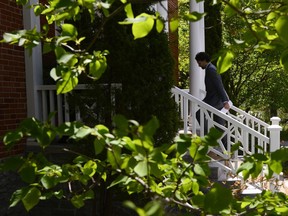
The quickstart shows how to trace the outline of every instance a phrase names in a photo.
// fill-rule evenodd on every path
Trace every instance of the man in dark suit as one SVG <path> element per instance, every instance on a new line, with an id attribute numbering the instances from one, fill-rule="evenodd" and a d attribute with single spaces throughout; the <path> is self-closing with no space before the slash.
<path id="1" fill-rule="evenodd" d="M 203 101 L 208 104 L 219 110 L 221 110 L 223 107 L 229 110 L 230 108 L 228 101 L 229 103 L 229 98 L 224 88 L 220 74 L 217 73 L 217 70 L 215 66 L 210 62 L 211 60 L 208 54 L 204 52 L 200 52 L 196 54 L 195 59 L 200 67 L 205 70 L 205 79 L 206 95 Z M 220 124 L 223 125 L 225 124 L 225 120 L 217 116 L 215 116 L 214 120 Z M 200 117 L 200 113 L 199 110 L 196 114 L 196 117 L 199 123 Z M 205 120 L 204 132 L 207 133 L 207 123 Z"/>
<path id="2" fill-rule="evenodd" d="M 215 66 L 210 62 L 210 58 L 208 54 L 204 52 L 199 52 L 195 57 L 196 60 L 200 68 L 205 69 L 205 79 L 206 95 L 203 101 L 208 104 L 220 110 L 224 107 L 228 110 L 230 108 L 228 103 L 229 99 L 227 94 L 224 88 L 221 77 L 217 72 L 217 70 Z"/>

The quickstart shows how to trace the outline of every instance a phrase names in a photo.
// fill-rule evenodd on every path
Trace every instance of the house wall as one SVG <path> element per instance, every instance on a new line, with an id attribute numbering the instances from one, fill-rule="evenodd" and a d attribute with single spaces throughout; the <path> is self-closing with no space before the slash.
<path id="1" fill-rule="evenodd" d="M 26 103 L 25 71 L 24 54 L 23 48 L 17 46 L 13 46 L 2 43 L 0 43 L 0 137 L 4 135 L 8 131 L 10 131 L 18 127 L 19 123 L 27 116 Z M 16 5 L 15 1 L 1 0 L 0 3 L 0 41 L 4 32 L 12 32 L 13 30 L 22 29 L 23 27 L 22 7 Z M 0 158 L 10 155 L 22 152 L 24 148 L 24 144 L 20 144 L 10 151 L 6 151 L 1 138 L 0 143 Z"/>

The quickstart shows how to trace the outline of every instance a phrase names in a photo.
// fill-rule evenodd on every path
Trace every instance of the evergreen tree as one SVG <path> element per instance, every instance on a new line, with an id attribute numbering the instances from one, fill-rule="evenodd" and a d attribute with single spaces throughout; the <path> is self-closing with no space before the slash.
<path id="1" fill-rule="evenodd" d="M 161 143 L 171 143 L 175 137 L 178 127 L 179 122 L 176 105 L 171 96 L 171 89 L 174 85 L 173 80 L 173 68 L 174 62 L 169 47 L 168 36 L 166 32 L 158 33 L 155 28 L 147 37 L 135 40 L 132 37 L 131 26 L 120 25 L 114 20 L 120 20 L 124 14 L 120 14 L 106 23 L 96 46 L 92 50 L 96 49 L 109 50 L 107 57 L 108 68 L 99 81 L 90 83 L 93 91 L 88 91 L 86 97 L 81 96 L 81 103 L 79 97 L 73 97 L 75 102 L 79 105 L 83 112 L 88 113 L 86 121 L 90 121 L 90 123 L 104 123 L 111 126 L 111 114 L 122 114 L 128 118 L 137 120 L 141 124 L 147 122 L 152 116 L 156 116 L 161 124 L 155 136 L 155 142 L 157 145 Z M 87 29 L 100 29 L 87 25 L 83 24 L 83 18 L 79 26 L 86 37 L 91 37 L 88 41 L 93 40 L 93 36 L 98 32 L 91 32 Z M 122 86 L 116 89 L 115 94 L 110 92 L 111 88 L 104 87 L 100 87 L 101 82 L 112 86 L 114 82 Z M 135 13 L 144 7 L 151 12 L 148 6 L 142 4 L 135 7 Z M 94 113 L 94 119 L 90 116 Z M 89 106 L 84 107 L 85 104 L 89 104 Z M 86 78 L 84 82 L 89 82 Z"/>

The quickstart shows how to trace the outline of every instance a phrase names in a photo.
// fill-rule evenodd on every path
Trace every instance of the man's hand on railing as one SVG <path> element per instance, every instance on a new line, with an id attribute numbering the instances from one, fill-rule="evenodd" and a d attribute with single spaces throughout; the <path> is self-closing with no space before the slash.
<path id="1" fill-rule="evenodd" d="M 224 106 L 221 110 L 221 112 L 227 113 L 232 106 L 233 105 L 232 101 L 229 100 L 229 101 L 224 102 Z"/>

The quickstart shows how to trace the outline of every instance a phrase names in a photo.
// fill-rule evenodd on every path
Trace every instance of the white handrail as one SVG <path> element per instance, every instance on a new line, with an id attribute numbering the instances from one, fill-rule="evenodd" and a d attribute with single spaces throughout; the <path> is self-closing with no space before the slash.
<path id="1" fill-rule="evenodd" d="M 82 117 L 80 112 L 77 107 L 71 107 L 68 102 L 67 98 L 67 94 L 61 94 L 57 95 L 56 91 L 57 91 L 56 85 L 37 85 L 36 88 L 39 98 L 39 114 L 38 118 L 43 121 L 48 120 L 49 113 L 53 112 L 57 112 L 55 116 L 51 120 L 52 125 L 59 125 L 65 122 L 74 121 L 81 121 Z M 121 89 L 122 85 L 118 83 L 113 83 L 111 84 L 98 84 L 104 87 L 108 87 L 111 86 L 111 99 L 112 103 L 115 102 L 115 89 Z M 73 89 L 74 93 L 76 91 L 90 90 L 89 86 L 85 84 L 79 84 Z"/>
<path id="2" fill-rule="evenodd" d="M 180 116 L 183 121 L 183 125 L 184 133 L 191 131 L 193 134 L 204 135 L 204 122 L 206 118 L 208 123 L 208 128 L 215 127 L 215 126 L 219 128 L 223 131 L 222 141 L 220 138 L 219 143 L 220 148 L 210 150 L 228 160 L 231 156 L 227 153 L 231 151 L 231 146 L 239 142 L 241 145 L 239 151 L 235 153 L 234 158 L 238 158 L 239 154 L 243 155 L 248 154 L 252 154 L 257 152 L 268 151 L 270 147 L 270 140 L 268 133 L 269 124 L 266 123 L 243 111 L 236 107 L 232 107 L 232 110 L 244 116 L 240 116 L 229 114 L 225 114 L 214 108 L 188 93 L 187 91 L 175 87 L 171 90 L 176 102 L 179 106 Z M 225 120 L 225 126 L 219 124 L 212 119 L 216 115 Z M 196 113 L 198 110 L 200 114 L 200 125 L 196 119 Z M 238 166 L 237 163 L 232 165 L 231 169 L 235 172 Z M 222 142 L 226 136 L 227 140 L 227 146 Z"/>

